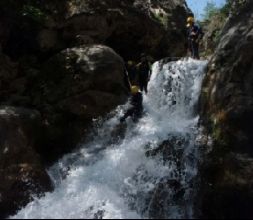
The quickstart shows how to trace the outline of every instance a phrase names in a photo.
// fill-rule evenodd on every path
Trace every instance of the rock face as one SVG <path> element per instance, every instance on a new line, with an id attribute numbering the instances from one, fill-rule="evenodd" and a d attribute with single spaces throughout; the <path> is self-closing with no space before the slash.
<path id="1" fill-rule="evenodd" d="M 6 218 L 9 214 L 14 214 L 17 209 L 28 203 L 32 199 L 31 194 L 38 195 L 42 195 L 43 192 L 52 190 L 52 185 L 50 179 L 45 170 L 40 162 L 40 158 L 34 149 L 35 146 L 41 131 L 41 116 L 37 111 L 33 111 L 21 108 L 1 107 L 0 110 L 0 177 L 1 181 L 0 188 L 0 218 Z"/>
<path id="2" fill-rule="evenodd" d="M 244 4 L 240 6 L 240 10 L 237 9 L 236 15 L 231 17 L 225 26 L 222 35 L 219 45 L 210 63 L 208 73 L 205 80 L 202 95 L 202 117 L 209 127 L 213 135 L 214 141 L 213 151 L 208 155 L 202 171 L 203 177 L 203 202 L 202 209 L 204 217 L 217 218 L 252 218 L 253 214 L 252 208 L 253 200 L 253 176 L 252 172 L 253 162 L 253 138 L 252 134 L 253 124 L 253 68 L 252 64 L 253 56 L 253 1 L 244 1 Z"/>
<path id="3" fill-rule="evenodd" d="M 63 51 L 50 59 L 42 68 L 32 89 L 34 96 L 32 100 L 43 115 L 45 119 L 46 136 L 43 140 L 50 140 L 46 145 L 46 150 L 44 143 L 39 151 L 45 159 L 48 158 L 48 152 L 53 159 L 65 153 L 79 142 L 84 135 L 93 118 L 97 118 L 104 115 L 114 109 L 117 105 L 122 104 L 127 100 L 127 90 L 124 84 L 124 61 L 111 49 L 101 45 L 90 45 L 90 46 L 68 49 Z M 50 143 L 54 143 L 55 147 L 51 146 Z"/>
<path id="4" fill-rule="evenodd" d="M 226 21 L 225 15 L 224 15 L 220 13 L 220 14 L 213 15 L 210 21 L 207 21 L 203 23 L 204 28 L 204 32 L 205 34 L 202 41 L 202 47 L 204 48 L 205 54 L 206 55 L 208 55 L 213 54 L 219 42 L 221 34 L 221 32 L 223 29 L 224 25 Z"/>
<path id="5" fill-rule="evenodd" d="M 133 0 L 107 0 L 103 1 L 93 0 L 76 1 L 72 0 L 58 1 L 54 0 L 42 2 L 23 0 L 18 1 L 11 0 L 7 1 L 3 0 L 0 4 L 0 49 L 0 62 L 2 67 L 0 71 L 0 104 L 18 106 L 37 109 L 41 113 L 43 122 L 45 126 L 44 138 L 38 151 L 42 152 L 44 148 L 51 149 L 51 154 L 46 158 L 50 161 L 70 150 L 77 144 L 92 118 L 102 116 L 126 99 L 126 90 L 123 85 L 123 62 L 113 51 L 108 48 L 98 45 L 106 45 L 112 48 L 123 58 L 138 60 L 141 53 L 145 52 L 156 59 L 165 56 L 184 56 L 185 35 L 184 30 L 188 8 L 184 0 L 163 1 Z"/>
<path id="6" fill-rule="evenodd" d="M 145 52 L 156 58 L 162 58 L 166 56 L 181 56 L 185 55 L 185 50 L 184 46 L 185 40 L 185 34 L 184 30 L 187 13 L 187 7 L 184 1 L 172 0 L 174 1 L 138 0 L 125 1 L 119 0 L 107 0 L 102 3 L 98 0 L 87 0 L 79 2 L 70 1 L 68 17 L 67 21 L 63 25 L 63 37 L 69 41 L 76 41 L 75 36 L 79 39 L 81 43 L 88 43 L 92 42 L 101 43 L 108 45 L 114 49 L 122 56 L 126 59 L 138 59 L 141 53 Z"/>
<path id="7" fill-rule="evenodd" d="M 2 14 L 6 14 L 4 23 L 9 26 L 5 28 L 5 38 L 8 39 L 3 41 L 3 48 L 9 55 L 16 59 L 21 55 L 29 53 L 36 54 L 41 53 L 46 56 L 46 54 L 88 43 L 103 44 L 111 47 L 125 59 L 139 59 L 141 53 L 145 52 L 157 59 L 167 56 L 183 56 L 186 54 L 184 45 L 186 41 L 185 26 L 185 21 L 189 10 L 184 0 L 166 0 L 162 1 L 152 0 L 106 0 L 102 2 L 98 0 L 85 0 L 81 1 L 69 0 L 61 1 L 61 5 L 56 1 L 46 1 L 45 3 L 33 2 L 31 7 L 31 1 L 22 0 L 18 3 L 11 1 L 3 5 L 8 9 L 3 10 Z M 14 7 L 19 10 L 19 14 L 13 14 L 11 11 Z M 14 18 L 20 20 L 21 25 L 13 21 Z M 7 19 L 12 16 L 13 19 Z"/>
<path id="8" fill-rule="evenodd" d="M 20 107 L 12 109 L 13 114 L 8 112 L 0 115 L 0 128 L 3 132 L 0 147 L 0 176 L 4 183 L 0 187 L 1 199 L 0 207 L 2 216 L 11 213 L 21 206 L 26 204 L 30 197 L 31 193 L 51 190 L 49 179 L 43 167 L 52 163 L 64 154 L 71 151 L 80 141 L 89 127 L 93 118 L 105 115 L 127 99 L 127 90 L 124 84 L 124 59 L 138 60 L 142 52 L 146 53 L 156 59 L 166 56 L 183 56 L 185 52 L 184 45 L 186 41 L 184 29 L 188 9 L 184 0 L 166 0 L 162 1 L 152 0 L 84 0 L 80 1 L 72 0 L 47 0 L 43 1 L 23 0 L 0 0 L 0 105 Z M 37 128 L 27 129 L 27 125 L 32 126 L 34 121 L 38 121 L 40 131 L 38 136 L 32 132 L 38 132 Z M 29 117 L 35 114 L 29 110 L 22 111 L 23 107 L 39 111 L 34 120 Z M 25 176 L 35 185 L 29 188 L 27 184 L 22 182 Z M 6 154 L 5 142 L 10 145 Z"/>
<path id="9" fill-rule="evenodd" d="M 125 102 L 127 98 L 127 90 L 124 83 L 124 63 L 121 57 L 108 47 L 100 45 L 91 45 L 77 48 L 67 49 L 56 55 L 42 65 L 40 71 L 31 70 L 30 77 L 22 77 L 15 80 L 7 87 L 4 94 L 10 94 L 9 97 L 2 95 L 3 104 L 15 106 L 34 106 L 41 112 L 43 119 L 43 135 L 40 145 L 37 149 L 45 161 L 53 161 L 59 156 L 67 152 L 75 146 L 80 141 L 92 119 L 104 115 L 114 109 L 116 106 Z"/>

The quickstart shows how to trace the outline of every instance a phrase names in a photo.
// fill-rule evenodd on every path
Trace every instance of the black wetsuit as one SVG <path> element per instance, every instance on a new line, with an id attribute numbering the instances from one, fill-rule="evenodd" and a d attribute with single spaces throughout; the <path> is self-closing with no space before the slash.
<path id="1" fill-rule="evenodd" d="M 130 82 L 130 83 L 135 84 L 135 81 L 137 73 L 136 67 L 133 65 L 131 66 L 127 65 L 126 67 L 128 74 Z"/>
<path id="2" fill-rule="evenodd" d="M 146 95 L 148 92 L 148 84 L 150 76 L 150 72 L 151 72 L 150 68 L 149 63 L 148 61 L 145 61 L 141 63 L 138 68 L 139 72 L 139 83 L 140 89 L 141 91 L 145 91 Z"/>
<path id="3" fill-rule="evenodd" d="M 128 117 L 132 117 L 133 121 L 136 122 L 137 122 L 140 117 L 142 116 L 143 110 L 143 97 L 141 92 L 136 93 L 138 94 L 132 95 L 130 102 L 131 106 L 127 111 L 124 116 L 119 120 L 122 122 L 124 122 Z"/>
<path id="4" fill-rule="evenodd" d="M 191 52 L 192 57 L 196 59 L 199 59 L 199 44 L 198 40 L 202 38 L 204 34 L 202 30 L 198 25 L 194 24 L 194 25 L 188 28 L 187 32 L 188 38 L 188 42 L 189 48 Z M 192 34 L 193 32 L 194 34 L 194 35 Z"/>

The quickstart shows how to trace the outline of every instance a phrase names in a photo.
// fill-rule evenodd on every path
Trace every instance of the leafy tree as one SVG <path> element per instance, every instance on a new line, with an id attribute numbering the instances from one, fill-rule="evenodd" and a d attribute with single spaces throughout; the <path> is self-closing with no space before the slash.
<path id="1" fill-rule="evenodd" d="M 226 0 L 226 4 L 220 9 L 220 12 L 226 16 L 228 16 L 231 10 L 232 6 L 232 4 L 233 0 Z"/>
<path id="2" fill-rule="evenodd" d="M 214 16 L 214 15 L 218 14 L 220 10 L 216 5 L 214 2 L 210 1 L 208 1 L 207 4 L 204 9 L 204 14 L 202 15 L 204 19 L 204 20 L 208 20 Z"/>

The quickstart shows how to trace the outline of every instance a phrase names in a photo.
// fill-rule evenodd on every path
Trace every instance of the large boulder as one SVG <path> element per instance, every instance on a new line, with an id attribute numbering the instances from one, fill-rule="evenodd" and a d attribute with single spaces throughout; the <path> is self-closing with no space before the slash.
<path id="1" fill-rule="evenodd" d="M 30 89 L 31 105 L 35 106 L 42 113 L 45 128 L 44 138 L 38 151 L 43 155 L 46 160 L 54 159 L 73 149 L 85 134 L 93 119 L 107 114 L 120 104 L 122 104 L 127 100 L 128 92 L 124 82 L 124 63 L 121 57 L 114 52 L 111 48 L 100 45 L 90 45 L 77 48 L 73 48 L 65 50 L 53 57 L 43 65 L 40 72 L 34 79 Z"/>
<path id="2" fill-rule="evenodd" d="M 32 200 L 32 196 L 36 195 L 39 196 L 43 194 L 43 192 L 52 190 L 52 186 L 51 181 L 45 169 L 40 162 L 40 158 L 34 149 L 40 136 L 41 128 L 41 115 L 36 111 L 21 108 L 5 107 L 0 107 L 0 177 L 1 181 L 0 188 L 0 218 L 6 218 L 9 214 L 14 214 L 16 210 L 22 207 Z"/>
<path id="3" fill-rule="evenodd" d="M 253 161 L 253 138 L 252 134 L 253 126 L 253 49 L 253 1 L 240 1 L 239 7 L 237 7 L 236 12 L 228 21 L 224 27 L 219 45 L 209 65 L 209 70 L 205 79 L 201 97 L 202 119 L 206 122 L 214 140 L 213 150 L 207 156 L 202 171 L 203 189 L 203 198 L 202 209 L 204 217 L 217 218 L 252 218 L 253 214 L 252 206 L 253 202 L 253 175 L 252 171 Z"/>
<path id="4" fill-rule="evenodd" d="M 107 114 L 117 106 L 125 102 L 128 95 L 128 91 L 125 84 L 124 75 L 125 69 L 123 59 L 110 48 L 102 45 L 87 45 L 80 47 L 67 49 L 59 53 L 40 65 L 40 69 L 32 68 L 26 65 L 19 64 L 19 68 L 14 68 L 15 64 L 9 64 L 6 62 L 7 67 L 0 71 L 0 79 L 4 86 L 1 88 L 0 97 L 1 103 L 6 105 L 31 107 L 37 109 L 42 115 L 43 126 L 42 135 L 40 143 L 36 149 L 41 155 L 45 162 L 54 161 L 64 154 L 72 150 L 81 140 L 85 135 L 93 119 Z M 30 65 L 34 65 L 34 61 L 31 57 L 27 57 L 23 62 L 30 61 Z M 25 76 L 16 70 L 25 70 Z M 4 74 L 7 70 L 14 75 L 8 74 Z"/>

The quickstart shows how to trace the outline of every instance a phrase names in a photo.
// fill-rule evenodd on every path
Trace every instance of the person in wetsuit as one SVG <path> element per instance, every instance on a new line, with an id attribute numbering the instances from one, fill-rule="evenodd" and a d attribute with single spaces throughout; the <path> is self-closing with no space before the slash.
<path id="1" fill-rule="evenodd" d="M 138 79 L 140 88 L 141 91 L 145 91 L 146 95 L 148 92 L 148 83 L 150 79 L 151 74 L 151 70 L 149 62 L 145 54 L 142 54 L 141 58 L 141 62 L 137 65 L 138 77 L 139 75 Z"/>
<path id="2" fill-rule="evenodd" d="M 131 107 L 128 109 L 124 115 L 120 120 L 121 122 L 125 122 L 125 121 L 128 117 L 132 117 L 133 121 L 136 122 L 137 122 L 142 115 L 143 111 L 143 96 L 141 92 L 140 93 L 140 88 L 137 86 L 132 86 L 131 89 L 131 98 L 130 103 Z"/>
<path id="3" fill-rule="evenodd" d="M 187 22 L 187 31 L 188 43 L 188 47 L 191 52 L 191 57 L 194 59 L 200 59 L 199 52 L 199 43 L 201 39 L 202 39 L 204 34 L 201 28 L 196 23 L 195 25 L 195 21 L 194 17 L 188 17 Z"/>
<path id="4" fill-rule="evenodd" d="M 126 69 L 128 73 L 130 83 L 133 85 L 135 84 L 136 80 L 137 72 L 136 67 L 136 63 L 133 61 L 129 60 L 126 65 Z"/>

